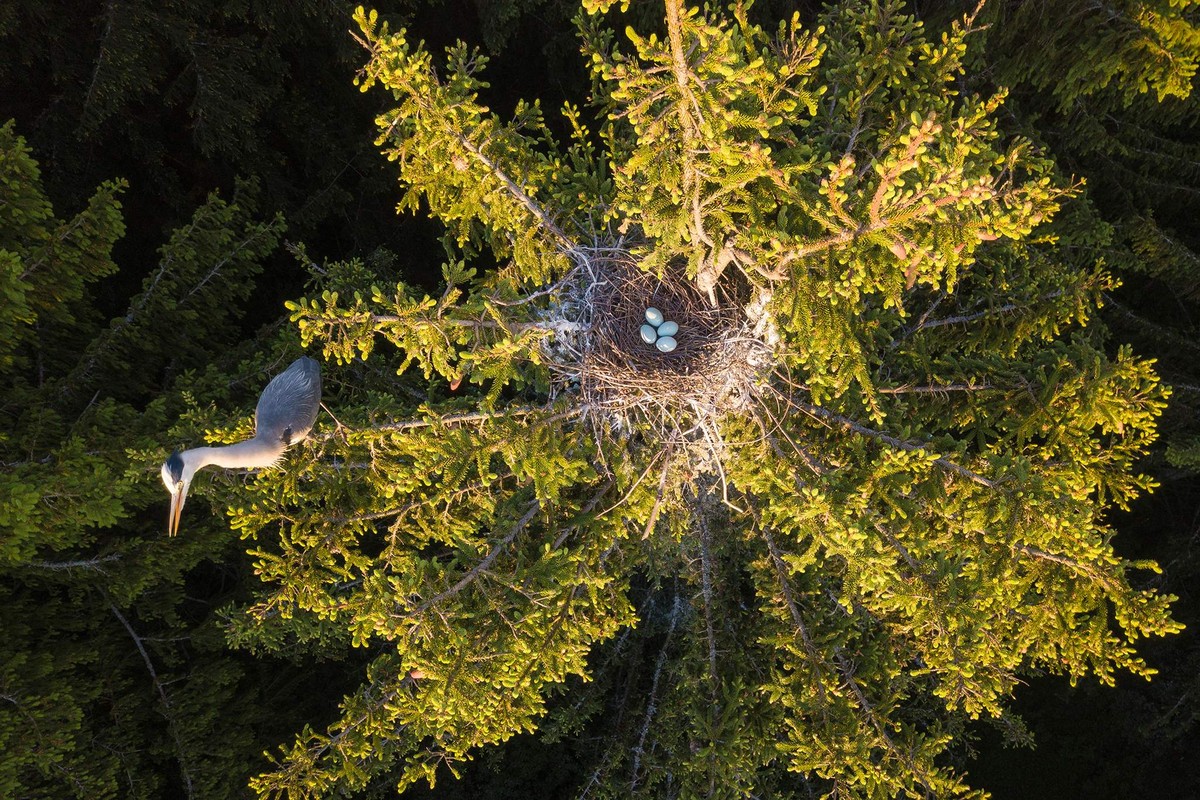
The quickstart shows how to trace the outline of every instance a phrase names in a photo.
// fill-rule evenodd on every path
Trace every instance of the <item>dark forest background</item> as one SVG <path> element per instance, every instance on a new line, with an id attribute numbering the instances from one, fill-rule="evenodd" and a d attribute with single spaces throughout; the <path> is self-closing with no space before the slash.
<path id="1" fill-rule="evenodd" d="M 420 217 L 396 214 L 396 175 L 374 145 L 374 118 L 386 98 L 358 92 L 352 81 L 365 56 L 348 32 L 353 4 L 326 0 L 107 0 L 3 0 L 0 4 L 0 126 L 0 156 L 15 160 L 23 137 L 54 215 L 36 237 L 0 207 L 0 247 L 68 241 L 83 224 L 94 244 L 59 281 L 60 297 L 19 345 L 0 351 L 0 736 L 0 797 L 91 796 L 89 787 L 113 780 L 127 797 L 245 797 L 247 776 L 265 767 L 262 755 L 306 724 L 323 725 L 359 672 L 339 643 L 313 639 L 280 654 L 229 625 L 230 609 L 249 601 L 256 584 L 244 546 L 217 507 L 193 499 L 179 540 L 164 536 L 166 497 L 156 471 L 129 468 L 128 449 L 159 458 L 199 435 L 224 406 L 249 404 L 266 379 L 297 352 L 283 303 L 320 284 L 321 263 L 356 258 L 416 285 L 435 285 L 444 255 L 436 225 Z M 1024 3 L 997 1 L 973 71 L 982 84 L 1011 86 L 1004 124 L 1049 148 L 1066 174 L 1080 176 L 1109 236 L 1096 244 L 1123 285 L 1106 300 L 1112 347 L 1126 341 L 1153 358 L 1174 392 L 1158 448 L 1143 466 L 1161 486 L 1114 519 L 1120 555 L 1159 561 L 1158 587 L 1179 597 L 1174 614 L 1188 629 L 1142 650 L 1160 674 L 1150 683 L 1122 676 L 1114 689 L 1031 674 L 1014 702 L 1036 745 L 1013 748 L 989 725 L 973 727 L 961 754 L 972 783 L 999 798 L 1199 798 L 1200 618 L 1200 187 L 1197 97 L 1189 85 L 1162 88 L 1115 36 L 1121 21 L 1093 15 L 1087 2 Z M 570 21 L 574 4 L 544 0 L 411 0 L 375 4 L 394 26 L 405 25 L 436 50 L 461 38 L 490 55 L 488 105 L 505 114 L 519 97 L 540 98 L 545 109 L 587 100 L 587 81 Z M 435 798 L 576 797 L 592 743 L 585 732 L 553 743 L 530 734 L 481 755 L 463 778 L 405 796 Z M 936 28 L 975 3 L 913 2 L 910 10 Z M 764 2 L 756 14 L 814 16 L 820 3 Z M 62 499 L 31 508 L 31 486 Z M 33 178 L 0 198 L 26 197 Z M 67 510 L 81 496 L 87 513 Z"/>

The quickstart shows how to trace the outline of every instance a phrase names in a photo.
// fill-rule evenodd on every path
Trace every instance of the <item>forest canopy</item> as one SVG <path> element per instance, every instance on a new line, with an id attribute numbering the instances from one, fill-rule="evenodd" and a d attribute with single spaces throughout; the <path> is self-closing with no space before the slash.
<path id="1" fill-rule="evenodd" d="M 335 210 L 301 203 L 300 225 L 317 240 L 286 247 L 307 289 L 250 335 L 237 324 L 278 256 L 294 190 L 249 172 L 160 234 L 156 265 L 105 324 L 124 226 L 121 180 L 100 184 L 79 214 L 59 219 L 17 123 L 0 127 L 0 266 L 3 402 L 0 552 L 8 575 L 0 788 L 19 796 L 236 796 L 390 796 L 423 783 L 441 792 L 479 756 L 536 733 L 545 750 L 584 741 L 563 792 L 594 797 L 982 797 L 965 755 L 984 723 L 1010 744 L 1033 740 L 1016 707 L 1022 683 L 1058 675 L 1071 685 L 1157 675 L 1143 641 L 1181 632 L 1179 605 L 1156 559 L 1120 546 L 1115 525 L 1160 484 L 1189 480 L 1196 444 L 1188 342 L 1196 276 L 1192 234 L 1175 232 L 1195 188 L 1184 174 L 1173 207 L 1152 187 L 1093 180 L 1089 165 L 1117 159 L 1149 184 L 1156 174 L 1121 136 L 1072 133 L 1074 123 L 1155 125 L 1162 153 L 1186 154 L 1199 41 L 1195 3 L 1119 3 L 1120 42 L 1079 3 L 1061 7 L 1085 20 L 1078 41 L 1030 61 L 1020 30 L 1048 24 L 1000 1 L 929 20 L 899 0 L 848 0 L 778 16 L 774 4 L 695 7 L 586 0 L 573 19 L 587 92 L 548 112 L 534 95 L 497 111 L 488 54 L 462 41 L 437 52 L 398 14 L 356 9 L 352 36 L 363 50 L 355 84 L 374 104 L 376 138 L 402 214 L 436 219 L 441 241 L 419 251 L 320 252 Z M 252 436 L 255 394 L 302 349 L 324 361 L 327 414 L 275 470 L 205 473 L 179 540 L 164 540 L 158 467 L 170 446 L 229 443 Z M 209 107 L 198 153 L 254 121 Z M 1121 284 L 1170 286 L 1183 312 L 1159 316 Z M 1165 707 L 1188 696 L 1168 677 Z M 355 191 L 380 191 L 366 170 Z"/>

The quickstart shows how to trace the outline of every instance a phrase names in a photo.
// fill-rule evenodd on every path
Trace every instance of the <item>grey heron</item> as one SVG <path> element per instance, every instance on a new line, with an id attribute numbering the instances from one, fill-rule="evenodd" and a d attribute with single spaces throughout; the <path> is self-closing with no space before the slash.
<path id="1" fill-rule="evenodd" d="M 303 440 L 312 429 L 320 406 L 321 381 L 318 361 L 302 356 L 270 381 L 260 397 L 255 413 L 256 431 L 253 438 L 227 446 L 201 447 L 175 452 L 164 463 L 161 469 L 162 479 L 171 496 L 171 506 L 168 519 L 168 532 L 172 537 L 177 533 L 181 513 L 192 478 L 197 470 L 210 465 L 228 468 L 261 468 L 275 465 L 288 447 Z"/>

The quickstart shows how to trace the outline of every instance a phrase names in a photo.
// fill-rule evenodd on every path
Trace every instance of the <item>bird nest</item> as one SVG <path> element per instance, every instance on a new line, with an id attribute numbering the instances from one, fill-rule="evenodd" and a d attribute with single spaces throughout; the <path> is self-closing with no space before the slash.
<path id="1" fill-rule="evenodd" d="M 759 378 L 771 364 L 770 348 L 752 333 L 735 287 L 728 287 L 716 305 L 697 290 L 680 265 L 661 276 L 645 272 L 625 248 L 591 250 L 566 279 L 550 312 L 557 335 L 547 342 L 547 361 L 560 378 L 558 385 L 578 392 L 585 409 L 614 417 L 618 422 L 632 415 L 654 419 L 679 432 L 684 432 L 690 419 L 702 424 L 745 404 Z M 678 323 L 675 350 L 663 353 L 639 334 L 649 306 L 659 309 L 665 319 Z"/>

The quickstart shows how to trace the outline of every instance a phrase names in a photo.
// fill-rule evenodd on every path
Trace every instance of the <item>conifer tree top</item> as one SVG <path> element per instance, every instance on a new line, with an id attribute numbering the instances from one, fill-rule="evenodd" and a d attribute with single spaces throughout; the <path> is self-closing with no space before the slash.
<path id="1" fill-rule="evenodd" d="M 403 210 L 428 211 L 446 225 L 447 260 L 438 296 L 361 281 L 361 264 L 326 271 L 324 291 L 291 306 L 303 339 L 343 365 L 395 352 L 398 369 L 421 368 L 420 407 L 375 397 L 338 415 L 344 426 L 315 438 L 304 492 L 289 478 L 261 478 L 233 519 L 250 536 L 286 519 L 257 566 L 272 590 L 254 610 L 258 616 L 313 614 L 381 652 L 331 728 L 306 732 L 255 785 L 264 794 L 361 786 L 381 770 L 398 769 L 401 787 L 470 756 L 473 748 L 537 726 L 551 694 L 572 674 L 604 680 L 603 653 L 633 635 L 654 652 L 630 684 L 648 687 L 649 697 L 621 704 L 597 780 L 623 796 L 727 785 L 755 791 L 786 768 L 833 796 L 971 795 L 964 778 L 944 761 L 955 725 L 968 716 L 1007 719 L 1006 702 L 1027 668 L 1112 680 L 1119 669 L 1150 676 L 1132 640 L 1176 631 L 1165 596 L 1131 586 L 1130 571 L 1155 566 L 1116 557 L 1102 513 L 1152 485 L 1132 467 L 1151 440 L 1165 396 L 1150 365 L 1123 348 L 1110 357 L 1090 319 L 1110 276 L 1078 255 L 1077 188 L 1026 140 L 1005 133 L 997 121 L 1005 96 L 961 92 L 972 17 L 932 36 L 894 0 L 838 3 L 811 29 L 794 17 L 764 29 L 739 5 L 727 15 L 666 0 L 664 36 L 630 29 L 618 37 L 616 3 L 586 3 L 577 20 L 596 91 L 590 110 L 563 108 L 571 139 L 557 142 L 536 103 L 520 102 L 509 120 L 481 104 L 483 58 L 459 44 L 441 61 L 364 10 L 356 15 L 369 56 L 360 85 L 388 89 L 398 105 L 379 117 L 379 144 L 400 169 Z M 681 327 L 675 352 L 650 352 L 639 334 L 649 304 Z M 501 266 L 483 275 L 467 264 L 485 248 Z"/>

